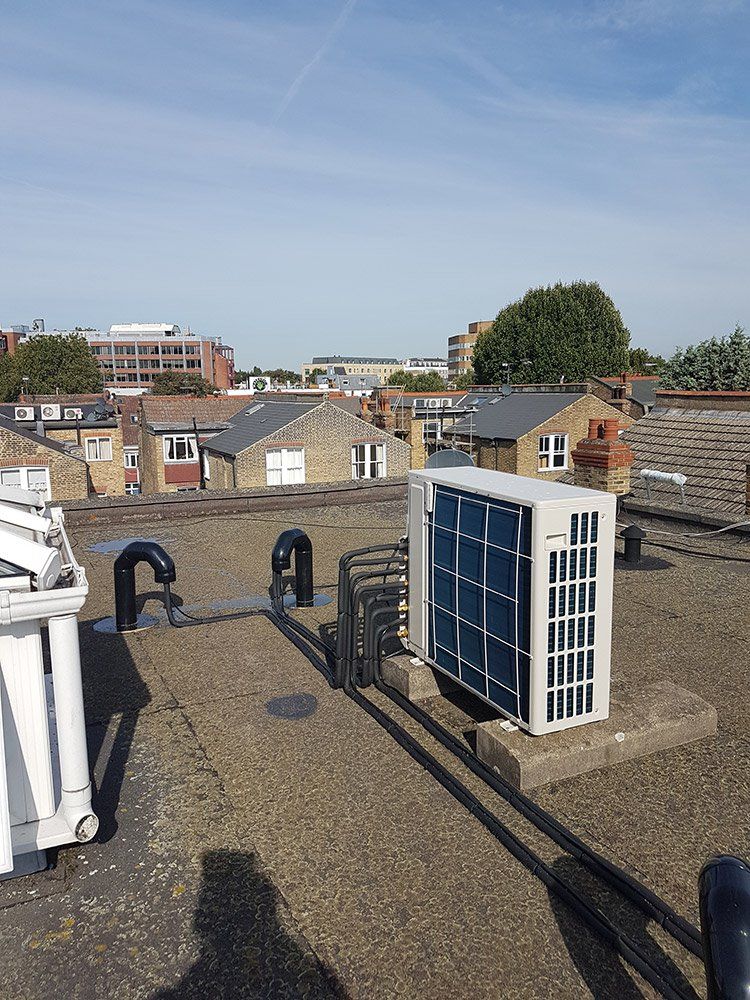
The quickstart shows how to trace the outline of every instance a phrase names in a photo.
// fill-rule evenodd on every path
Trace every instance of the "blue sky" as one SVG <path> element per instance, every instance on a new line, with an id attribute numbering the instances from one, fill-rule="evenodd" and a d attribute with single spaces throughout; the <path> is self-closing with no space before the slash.
<path id="1" fill-rule="evenodd" d="M 598 280 L 619 306 L 636 343 L 661 351 L 750 323 L 749 161 L 747 63 L 750 16 L 747 0 L 620 0 L 492 3 L 439 0 L 331 0 L 79 2 L 0 2 L 0 324 L 44 318 L 55 327 L 137 321 L 173 321 L 235 344 L 239 364 L 297 366 L 313 353 L 445 354 L 445 338 L 475 319 L 490 318 L 532 286 L 577 278 Z"/>

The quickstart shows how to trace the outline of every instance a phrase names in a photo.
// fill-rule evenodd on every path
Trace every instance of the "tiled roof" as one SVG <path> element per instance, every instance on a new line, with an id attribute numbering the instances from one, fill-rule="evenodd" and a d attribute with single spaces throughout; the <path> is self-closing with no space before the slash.
<path id="1" fill-rule="evenodd" d="M 517 440 L 579 399 L 584 397 L 580 393 L 544 393 L 520 392 L 502 396 L 493 396 L 482 405 L 477 412 L 465 417 L 451 427 L 444 430 L 444 434 L 467 435 L 471 433 L 477 438 L 493 440 Z M 465 402 L 471 406 L 471 398 Z"/>
<path id="2" fill-rule="evenodd" d="M 252 402 L 231 418 L 230 427 L 204 443 L 204 447 L 209 451 L 232 456 L 237 454 L 317 407 L 323 403 Z"/>
<path id="3" fill-rule="evenodd" d="M 153 428 L 159 425 L 167 425 L 171 428 L 179 426 L 192 427 L 193 419 L 205 428 L 218 427 L 228 422 L 229 418 L 253 400 L 253 395 L 245 396 L 220 396 L 203 398 L 180 396 L 141 396 L 142 408 L 146 425 Z"/>
<path id="4" fill-rule="evenodd" d="M 622 437 L 632 448 L 635 455 L 631 484 L 633 498 L 642 501 L 648 500 L 645 484 L 638 474 L 642 468 L 686 475 L 685 506 L 697 510 L 707 510 L 742 515 L 745 511 L 746 466 L 750 459 L 750 412 L 668 408 L 659 406 L 629 428 Z M 679 488 L 669 483 L 651 483 L 651 503 L 668 508 L 681 508 L 682 504 Z"/>

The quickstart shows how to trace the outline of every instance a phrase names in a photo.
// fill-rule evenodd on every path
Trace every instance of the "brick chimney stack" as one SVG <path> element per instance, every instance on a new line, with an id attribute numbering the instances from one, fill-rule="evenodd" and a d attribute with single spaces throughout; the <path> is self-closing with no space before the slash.
<path id="1" fill-rule="evenodd" d="M 594 419 L 589 421 L 587 437 L 579 441 L 571 456 L 574 464 L 574 484 L 578 486 L 621 495 L 630 492 L 630 470 L 634 460 L 634 455 L 629 445 L 619 439 L 619 422 L 616 418 L 602 421 Z"/>

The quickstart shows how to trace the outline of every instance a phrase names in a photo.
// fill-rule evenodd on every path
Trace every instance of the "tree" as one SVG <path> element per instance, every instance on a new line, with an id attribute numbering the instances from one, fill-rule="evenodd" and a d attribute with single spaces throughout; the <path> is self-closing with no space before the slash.
<path id="1" fill-rule="evenodd" d="M 660 355 L 654 355 L 644 348 L 635 348 L 630 350 L 629 355 L 629 362 L 627 370 L 630 374 L 653 375 L 658 375 L 665 364 L 665 359 Z"/>
<path id="2" fill-rule="evenodd" d="M 235 368 L 234 373 L 234 381 L 239 384 L 247 381 L 250 376 L 250 372 L 241 369 Z"/>
<path id="3" fill-rule="evenodd" d="M 261 374 L 268 376 L 273 382 L 290 382 L 294 383 L 298 382 L 299 378 L 298 374 L 293 371 L 280 368 L 270 370 L 266 370 Z"/>
<path id="4" fill-rule="evenodd" d="M 750 391 L 750 338 L 738 324 L 731 335 L 720 338 L 713 337 L 683 349 L 678 349 L 666 363 L 660 373 L 660 388 L 707 391 Z"/>
<path id="5" fill-rule="evenodd" d="M 445 390 L 445 382 L 437 372 L 432 372 L 415 374 L 401 370 L 397 370 L 390 375 L 387 380 L 387 385 L 403 387 L 406 391 L 417 392 L 439 392 Z"/>
<path id="6" fill-rule="evenodd" d="M 495 384 L 507 382 L 542 382 L 578 381 L 590 376 L 605 376 L 622 372 L 628 368 L 630 334 L 613 302 L 596 282 L 578 281 L 568 285 L 561 284 L 529 290 L 523 298 L 502 309 L 491 327 L 479 335 L 473 354 L 474 367 L 478 384 Z"/>
<path id="7" fill-rule="evenodd" d="M 203 397 L 209 396 L 216 392 L 216 387 L 196 373 L 189 373 L 173 370 L 161 371 L 152 381 L 152 395 L 178 395 L 182 394 Z"/>
<path id="8" fill-rule="evenodd" d="M 473 368 L 469 368 L 464 372 L 457 376 L 453 381 L 455 388 L 466 390 L 471 386 L 476 384 L 476 377 Z"/>
<path id="9" fill-rule="evenodd" d="M 55 334 L 35 336 L 20 344 L 13 355 L 4 355 L 0 360 L 0 397 L 5 401 L 15 401 L 22 394 L 70 394 L 95 392 L 102 389 L 103 381 L 101 372 L 84 337 L 76 334 L 59 335 Z"/>
<path id="10" fill-rule="evenodd" d="M 308 383 L 311 384 L 315 383 L 317 376 L 322 375 L 327 375 L 324 369 L 318 367 L 314 367 L 310 372 L 307 378 Z"/>

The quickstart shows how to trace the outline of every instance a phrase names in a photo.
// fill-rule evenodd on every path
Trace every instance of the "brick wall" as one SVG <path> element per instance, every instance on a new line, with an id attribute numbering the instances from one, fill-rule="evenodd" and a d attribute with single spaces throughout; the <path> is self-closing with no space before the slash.
<path id="1" fill-rule="evenodd" d="M 205 452 L 208 457 L 209 469 L 209 478 L 207 481 L 207 488 L 218 490 L 229 490 L 234 488 L 234 481 L 231 460 L 222 455 Z"/>
<path id="2" fill-rule="evenodd" d="M 481 468 L 508 473 L 515 473 L 517 460 L 516 453 L 516 443 L 511 441 L 499 441 L 497 446 L 485 440 L 480 446 L 477 452 L 476 448 L 474 456 L 476 464 Z"/>
<path id="3" fill-rule="evenodd" d="M 266 448 L 303 445 L 305 452 L 306 483 L 318 483 L 348 481 L 352 479 L 351 462 L 351 448 L 354 443 L 368 441 L 383 442 L 386 447 L 386 475 L 390 477 L 406 475 L 410 467 L 410 448 L 409 444 L 361 420 L 329 402 L 325 402 L 236 456 L 235 465 L 238 488 L 266 486 Z M 217 463 L 217 478 L 215 482 L 212 465 L 211 479 L 207 485 L 211 488 L 230 488 L 230 483 L 221 487 Z"/>
<path id="4" fill-rule="evenodd" d="M 0 427 L 0 467 L 5 468 L 19 466 L 44 466 L 49 468 L 51 489 L 53 500 L 85 499 L 89 493 L 88 474 L 85 462 L 23 437 L 4 427 Z"/>
<path id="5" fill-rule="evenodd" d="M 122 429 L 119 423 L 116 427 L 100 426 L 80 426 L 80 439 L 83 450 L 83 455 L 87 461 L 92 491 L 98 494 L 106 494 L 112 496 L 124 496 L 125 474 L 123 452 Z M 91 461 L 87 460 L 86 442 L 90 438 L 111 438 L 112 459 L 108 461 Z M 76 428 L 49 428 L 45 434 L 53 440 L 73 442 L 77 441 Z"/>

